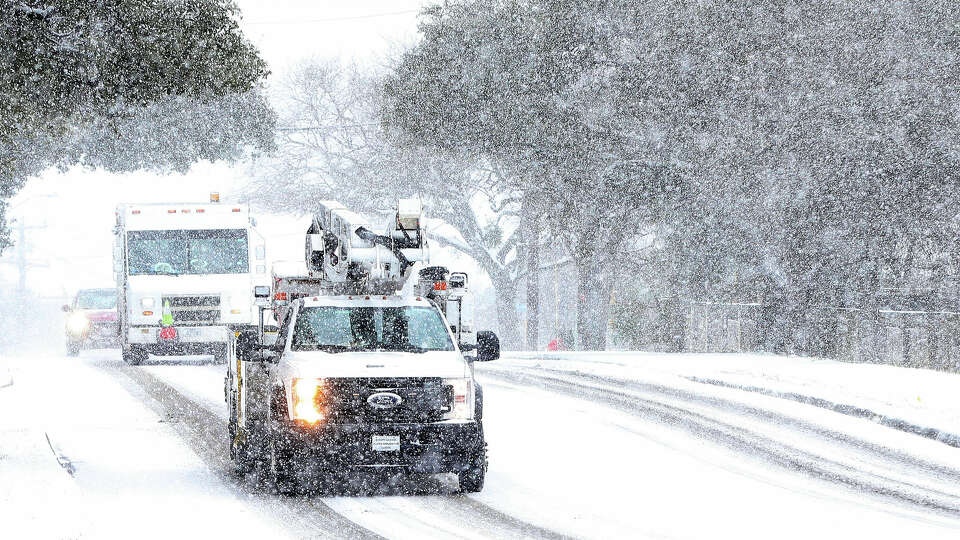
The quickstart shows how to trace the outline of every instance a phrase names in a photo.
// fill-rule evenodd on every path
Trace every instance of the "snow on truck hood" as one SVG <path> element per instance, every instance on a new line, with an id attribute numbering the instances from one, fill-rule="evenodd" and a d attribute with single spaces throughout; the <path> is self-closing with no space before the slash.
<path id="1" fill-rule="evenodd" d="M 418 353 L 384 351 L 380 352 L 353 352 L 331 353 L 320 351 L 291 351 L 284 355 L 283 365 L 284 379 L 299 378 L 416 377 L 466 378 L 470 376 L 468 364 L 458 351 L 433 351 Z"/>

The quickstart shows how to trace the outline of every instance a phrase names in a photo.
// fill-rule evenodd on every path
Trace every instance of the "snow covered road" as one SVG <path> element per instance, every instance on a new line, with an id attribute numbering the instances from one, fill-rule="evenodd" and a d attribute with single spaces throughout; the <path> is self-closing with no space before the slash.
<path id="1" fill-rule="evenodd" d="M 233 475 L 227 458 L 222 366 L 188 362 L 157 362 L 136 368 L 123 365 L 116 351 L 86 351 L 78 358 L 38 355 L 6 358 L 14 385 L 0 389 L 0 532 L 15 531 L 18 537 L 127 537 L 132 531 L 145 536 L 338 537 L 443 538 L 449 537 L 790 538 L 957 538 L 960 532 L 960 449 L 941 442 L 807 404 L 735 388 L 730 385 L 787 380 L 783 372 L 798 367 L 772 358 L 758 368 L 752 359 L 730 355 L 724 358 L 617 355 L 509 358 L 476 367 L 485 389 L 484 423 L 492 460 L 484 492 L 468 496 L 454 494 L 455 478 L 439 476 L 424 484 L 402 484 L 329 496 L 279 497 L 257 481 Z M 883 399 L 818 382 L 815 369 L 806 369 L 803 392 L 879 408 Z M 949 428 L 956 408 L 929 406 L 907 410 L 912 419 Z M 729 382 L 728 386 L 693 382 L 694 375 Z M 948 389 L 951 375 L 930 378 Z M 744 376 L 744 363 L 761 375 Z M 75 470 L 70 475 L 59 456 Z M 939 403 L 939 391 L 929 401 Z"/>

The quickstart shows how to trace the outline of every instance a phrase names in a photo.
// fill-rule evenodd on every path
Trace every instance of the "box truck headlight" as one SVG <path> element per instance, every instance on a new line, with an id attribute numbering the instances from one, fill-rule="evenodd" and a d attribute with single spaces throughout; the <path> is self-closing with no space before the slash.
<path id="1" fill-rule="evenodd" d="M 141 308 L 147 309 L 152 309 L 155 305 L 155 299 L 152 297 L 145 297 L 140 300 Z"/>
<path id="2" fill-rule="evenodd" d="M 229 295 L 227 298 L 227 304 L 230 309 L 230 313 L 235 315 L 242 313 L 242 304 L 241 297 L 234 295 Z"/>
<path id="3" fill-rule="evenodd" d="M 445 379 L 444 384 L 448 387 L 451 394 L 451 406 L 450 411 L 444 414 L 443 419 L 448 420 L 472 420 L 474 416 L 473 381 L 468 378 L 457 378 L 455 379 Z"/>
<path id="4" fill-rule="evenodd" d="M 293 419 L 305 422 L 312 425 L 326 418 L 323 412 L 323 393 L 324 379 L 304 378 L 295 378 L 292 382 Z"/>
<path id="5" fill-rule="evenodd" d="M 83 333 L 88 329 L 90 322 L 84 314 L 80 313 L 72 313 L 67 320 L 67 327 L 71 334 L 75 335 L 79 335 Z"/>

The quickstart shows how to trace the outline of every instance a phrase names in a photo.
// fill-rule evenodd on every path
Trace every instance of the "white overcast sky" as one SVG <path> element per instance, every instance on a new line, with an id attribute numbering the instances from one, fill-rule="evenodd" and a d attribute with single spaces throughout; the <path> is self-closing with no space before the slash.
<path id="1" fill-rule="evenodd" d="M 113 210 L 118 202 L 204 201 L 210 191 L 219 191 L 228 202 L 236 184 L 243 181 L 244 168 L 200 162 L 186 175 L 159 176 L 145 173 L 114 175 L 99 171 L 73 170 L 63 173 L 53 171 L 31 180 L 11 202 L 11 214 L 31 227 L 26 232 L 29 257 L 37 265 L 28 272 L 28 287 L 45 295 L 69 294 L 80 287 L 111 286 L 110 249 Z M 433 2 L 417 0 L 366 0 L 354 2 L 317 0 L 236 0 L 242 12 L 241 27 L 269 64 L 273 77 L 281 76 L 292 66 L 311 57 L 325 58 L 334 57 L 362 63 L 379 63 L 392 51 L 417 42 L 418 9 Z M 302 234 L 295 220 L 279 216 L 261 216 L 261 228 L 268 237 L 271 259 L 302 259 Z M 17 282 L 16 248 L 5 250 L 0 265 L 0 294 Z"/>

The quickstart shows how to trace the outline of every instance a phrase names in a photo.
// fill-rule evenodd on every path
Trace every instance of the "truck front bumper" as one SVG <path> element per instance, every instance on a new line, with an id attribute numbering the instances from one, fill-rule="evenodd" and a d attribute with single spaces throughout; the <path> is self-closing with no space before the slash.
<path id="1" fill-rule="evenodd" d="M 225 343 L 233 336 L 233 332 L 228 326 L 175 326 L 176 332 L 176 338 L 171 340 L 159 339 L 160 326 L 140 326 L 129 328 L 128 335 L 128 342 L 132 344 L 151 345 L 181 344 L 188 343 Z"/>
<path id="2" fill-rule="evenodd" d="M 420 424 L 333 424 L 310 427 L 289 424 L 280 430 L 278 443 L 296 460 L 306 460 L 324 467 L 340 470 L 362 468 L 396 468 L 412 473 L 430 474 L 465 471 L 486 451 L 481 424 L 477 422 L 451 423 L 440 422 Z M 391 444 L 395 441 L 399 443 L 396 448 Z"/>

